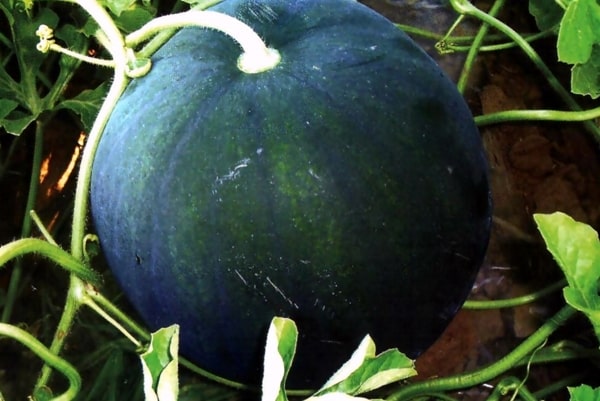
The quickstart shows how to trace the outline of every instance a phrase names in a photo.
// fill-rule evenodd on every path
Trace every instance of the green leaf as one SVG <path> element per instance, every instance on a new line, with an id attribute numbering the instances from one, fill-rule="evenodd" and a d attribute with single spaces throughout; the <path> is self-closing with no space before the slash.
<path id="1" fill-rule="evenodd" d="M 73 98 L 61 102 L 55 107 L 58 109 L 70 109 L 79 115 L 83 124 L 85 129 L 89 131 L 93 124 L 100 107 L 105 97 L 108 90 L 108 83 L 104 83 L 92 90 L 88 89 L 83 91 L 78 95 Z"/>
<path id="2" fill-rule="evenodd" d="M 21 89 L 18 83 L 2 68 L 0 68 L 0 98 L 7 98 L 16 99 L 20 97 L 21 93 Z"/>
<path id="3" fill-rule="evenodd" d="M 65 24 L 55 31 L 55 37 L 63 42 L 66 47 L 77 53 L 84 54 L 88 49 L 88 42 L 85 36 L 81 30 L 70 24 Z M 54 83 L 62 85 L 64 79 L 66 83 L 71 78 L 74 71 L 81 63 L 81 61 L 73 57 L 64 54 L 60 56 L 59 66 L 60 64 L 61 73 L 58 79 Z"/>
<path id="4" fill-rule="evenodd" d="M 149 1 L 144 1 L 139 3 L 134 0 L 104 0 L 100 2 L 111 11 L 111 13 L 115 16 L 114 21 L 119 29 L 125 33 L 129 33 L 139 28 L 154 17 L 156 14 L 156 10 Z"/>
<path id="5" fill-rule="evenodd" d="M 0 121 L 1 121 L 6 117 L 14 110 L 17 108 L 18 104 L 19 103 L 15 101 L 10 99 L 4 99 L 0 98 Z"/>
<path id="6" fill-rule="evenodd" d="M 571 91 L 576 94 L 584 95 L 588 95 L 594 99 L 598 98 L 600 95 L 600 44 L 595 44 L 592 49 L 592 53 L 589 59 L 586 63 L 575 65 L 572 70 L 571 81 Z"/>
<path id="7" fill-rule="evenodd" d="M 585 384 L 577 387 L 568 387 L 569 392 L 571 401 L 600 401 L 600 387 L 594 389 L 590 386 Z"/>
<path id="8" fill-rule="evenodd" d="M 144 7 L 137 5 L 123 11 L 118 18 L 114 19 L 116 24 L 122 32 L 126 33 L 130 33 L 142 27 L 146 23 L 150 21 L 156 14 L 156 9 L 149 7 Z"/>
<path id="9" fill-rule="evenodd" d="M 147 351 L 140 355 L 144 377 L 144 392 L 146 401 L 167 401 L 176 400 L 178 396 L 178 357 L 179 325 L 173 325 L 166 328 L 159 329 L 157 332 L 151 334 L 151 339 L 149 347 Z"/>
<path id="10" fill-rule="evenodd" d="M 558 32 L 558 26 L 564 14 L 564 10 L 554 1 L 542 0 L 529 0 L 529 13 L 534 17 L 539 30 L 543 31 L 554 28 Z"/>
<path id="11" fill-rule="evenodd" d="M 26 79 L 35 79 L 41 65 L 46 58 L 46 54 L 39 52 L 36 47 L 39 40 L 35 33 L 41 24 L 45 24 L 52 28 L 58 25 L 59 18 L 57 14 L 48 8 L 42 8 L 37 16 L 32 19 L 24 12 L 17 12 L 12 15 L 15 17 L 13 42 L 15 45 L 15 52 L 19 57 L 21 70 L 26 73 L 27 77 L 21 76 L 21 83 Z"/>
<path id="12" fill-rule="evenodd" d="M 264 360 L 264 368 L 262 386 L 262 401 L 287 401 L 287 397 L 285 391 L 285 382 L 295 354 L 298 332 L 295 323 L 290 319 L 279 317 L 275 317 L 271 322 L 267 335 L 267 339 Z"/>
<path id="13" fill-rule="evenodd" d="M 589 59 L 592 52 L 592 48 L 595 43 L 600 43 L 600 5 L 594 0 L 573 0 L 568 6 L 560 25 L 557 46 L 559 60 L 571 64 L 577 64 L 586 63 Z"/>
<path id="14" fill-rule="evenodd" d="M 378 355 L 375 354 L 375 345 L 370 336 L 366 336 L 352 356 L 309 400 L 314 401 L 318 400 L 323 401 L 323 396 L 330 393 L 342 393 L 350 395 L 357 395 L 366 393 L 387 385 L 415 375 L 414 362 L 396 349 L 389 349 Z"/>
<path id="15" fill-rule="evenodd" d="M 4 128 L 8 133 L 19 136 L 32 122 L 36 120 L 37 116 L 15 109 L 5 118 L 0 119 L 0 126 Z"/>
<path id="16" fill-rule="evenodd" d="M 111 11 L 111 13 L 118 17 L 123 11 L 131 6 L 135 3 L 135 0 L 103 0 L 99 2 Z"/>
<path id="17" fill-rule="evenodd" d="M 600 339 L 600 297 L 598 293 L 598 285 L 600 278 L 600 243 L 597 232 L 591 226 L 576 221 L 564 213 L 558 212 L 551 214 L 535 214 L 534 218 L 548 249 L 564 273 L 569 286 L 563 290 L 565 299 L 571 306 L 587 315 L 595 329 L 596 334 Z"/>

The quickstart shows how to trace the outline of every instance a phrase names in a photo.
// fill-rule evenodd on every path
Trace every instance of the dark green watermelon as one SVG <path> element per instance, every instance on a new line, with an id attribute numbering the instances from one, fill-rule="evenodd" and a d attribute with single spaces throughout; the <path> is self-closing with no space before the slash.
<path id="1" fill-rule="evenodd" d="M 490 224 L 490 199 L 486 162 L 478 132 L 463 98 L 431 58 L 385 18 L 353 0 L 227 0 L 212 9 L 240 18 L 282 55 L 278 66 L 258 74 L 244 74 L 235 65 L 241 50 L 231 38 L 217 31 L 185 27 L 154 55 L 151 73 L 130 83 L 107 124 L 94 161 L 91 194 L 92 216 L 107 260 L 124 292 L 152 330 L 175 323 L 181 324 L 181 353 L 207 370 L 233 380 L 258 384 L 267 327 L 273 316 L 289 316 L 297 322 L 300 334 L 297 356 L 288 382 L 293 386 L 318 386 L 344 362 L 367 333 L 371 334 L 380 350 L 394 346 L 414 358 L 436 340 L 467 297 L 487 246 Z"/>

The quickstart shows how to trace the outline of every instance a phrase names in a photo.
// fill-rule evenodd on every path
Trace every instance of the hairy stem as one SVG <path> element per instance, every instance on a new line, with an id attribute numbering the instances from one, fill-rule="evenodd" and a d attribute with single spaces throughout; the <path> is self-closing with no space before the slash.
<path id="1" fill-rule="evenodd" d="M 47 258 L 68 271 L 72 274 L 92 283 L 99 284 L 100 280 L 98 274 L 73 256 L 59 247 L 41 239 L 33 238 L 24 238 L 22 239 L 13 241 L 0 247 L 0 266 L 2 266 L 10 260 L 17 258 L 23 255 L 33 253 L 38 254 Z"/>
<path id="2" fill-rule="evenodd" d="M 259 36 L 249 26 L 237 19 L 225 14 L 213 11 L 190 10 L 185 12 L 161 17 L 153 19 L 138 30 L 128 35 L 125 40 L 126 45 L 133 48 L 163 30 L 186 26 L 195 26 L 214 29 L 222 32 L 234 39 L 242 48 L 243 52 L 238 61 L 238 65 L 242 71 L 249 73 L 258 73 L 272 68 L 279 63 L 280 57 L 276 50 L 268 48 Z"/>
<path id="3" fill-rule="evenodd" d="M 164 43 L 170 39 L 177 30 L 177 28 L 169 28 L 162 30 L 152 37 L 149 41 L 137 54 L 139 57 L 146 58 L 150 58 Z M 204 0 L 196 4 L 191 10 L 203 10 L 221 2 L 223 0 Z M 172 13 L 176 13 L 178 11 L 174 9 Z M 182 4 L 180 2 L 176 4 Z"/>
<path id="4" fill-rule="evenodd" d="M 470 47 L 457 84 L 457 87 L 460 93 L 464 93 L 468 82 L 468 79 L 470 75 L 477 56 L 490 27 L 489 24 L 484 22 L 475 37 Z M 492 16 L 496 16 L 504 5 L 505 0 L 496 0 L 492 6 L 488 14 Z"/>
<path id="5" fill-rule="evenodd" d="M 130 317 L 124 313 L 115 305 L 100 293 L 95 291 L 87 291 L 87 297 L 104 311 L 116 319 L 129 330 L 134 332 L 138 337 L 145 341 L 149 341 L 151 337 L 149 332 Z"/>
<path id="6" fill-rule="evenodd" d="M 59 357 L 45 346 L 29 333 L 17 327 L 0 322 L 0 336 L 6 336 L 14 339 L 27 347 L 43 360 L 48 365 L 62 373 L 68 379 L 69 385 L 68 389 L 62 394 L 54 398 L 53 401 L 68 401 L 74 399 L 81 387 L 81 378 L 78 372 L 71 364 Z"/>
<path id="7" fill-rule="evenodd" d="M 38 119 L 35 125 L 35 132 L 33 156 L 27 199 L 25 207 L 25 212 L 22 223 L 21 232 L 21 239 L 31 235 L 32 221 L 29 211 L 34 209 L 39 187 L 39 183 L 40 171 L 43 153 L 43 132 L 44 124 L 42 120 Z M 7 322 L 10 320 L 18 294 L 23 268 L 23 263 L 22 259 L 18 259 L 15 264 L 12 272 L 7 293 L 5 306 L 2 313 L 1 322 Z"/>
<path id="8" fill-rule="evenodd" d="M 403 401 L 412 399 L 427 394 L 463 389 L 475 386 L 497 377 L 509 370 L 517 363 L 535 350 L 559 327 L 577 312 L 574 308 L 566 305 L 536 331 L 508 354 L 496 362 L 492 364 L 469 373 L 466 373 L 409 384 L 388 397 L 385 401 Z"/>
<path id="9" fill-rule="evenodd" d="M 104 128 L 116 103 L 127 85 L 129 81 L 125 74 L 126 65 L 121 64 L 117 64 L 115 70 L 114 79 L 106 98 L 100 109 L 90 132 L 82 154 L 76 187 L 72 228 L 71 247 L 71 252 L 74 257 L 78 259 L 82 259 L 84 255 L 84 239 L 86 232 L 86 220 L 88 208 L 88 194 L 90 185 L 92 165 L 97 147 Z"/>
<path id="10" fill-rule="evenodd" d="M 115 64 L 125 66 L 127 62 L 127 56 L 123 36 L 119 30 L 111 17 L 102 5 L 97 0 L 65 0 L 66 2 L 75 3 L 86 10 L 98 25 L 100 29 L 107 38 L 107 42 L 105 46 L 113 58 Z"/>
<path id="11" fill-rule="evenodd" d="M 69 288 L 66 299 L 65 305 L 51 345 L 49 351 L 54 355 L 58 357 L 70 330 L 74 319 L 80 307 L 84 289 L 84 283 L 74 275 L 71 275 Z M 36 391 L 46 387 L 51 375 L 53 366 L 45 363 L 35 386 Z"/>

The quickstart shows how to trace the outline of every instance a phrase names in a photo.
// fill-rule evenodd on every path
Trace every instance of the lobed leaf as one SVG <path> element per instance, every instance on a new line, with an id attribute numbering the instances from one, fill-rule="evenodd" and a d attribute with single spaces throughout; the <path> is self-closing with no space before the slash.
<path id="1" fill-rule="evenodd" d="M 93 89 L 83 90 L 81 93 L 73 98 L 62 101 L 55 107 L 58 109 L 68 109 L 79 115 L 85 129 L 87 130 L 91 129 L 100 107 L 108 90 L 108 83 L 104 83 Z"/>
<path id="2" fill-rule="evenodd" d="M 600 401 L 600 387 L 596 388 L 592 388 L 591 386 L 583 384 L 577 387 L 568 387 L 569 392 L 571 401 Z"/>
<path id="3" fill-rule="evenodd" d="M 26 113 L 18 109 L 14 109 L 4 118 L 0 118 L 0 126 L 4 128 L 8 133 L 19 136 L 32 122 L 36 120 L 37 116 L 32 114 Z"/>

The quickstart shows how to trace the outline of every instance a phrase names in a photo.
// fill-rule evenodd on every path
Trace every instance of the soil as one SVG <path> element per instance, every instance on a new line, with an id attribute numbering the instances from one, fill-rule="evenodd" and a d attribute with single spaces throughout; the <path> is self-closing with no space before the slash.
<path id="1" fill-rule="evenodd" d="M 534 123 L 515 123 L 482 127 L 481 134 L 489 161 L 494 207 L 493 231 L 486 259 L 471 294 L 471 299 L 502 299 L 522 295 L 544 287 L 560 278 L 560 272 L 545 250 L 532 219 L 532 213 L 562 211 L 598 229 L 600 222 L 600 167 L 597 140 L 580 124 Z M 462 310 L 436 344 L 417 360 L 418 380 L 468 371 L 498 359 L 531 333 L 561 305 L 560 293 L 526 306 L 492 311 Z M 564 108 L 529 61 L 517 49 L 480 55 L 466 94 L 469 103 L 475 115 L 513 109 Z M 61 230 L 61 224 L 68 220 L 74 180 L 72 166 L 73 154 L 80 150 L 83 137 L 78 127 L 65 118 L 56 123 L 46 135 L 44 159 L 48 169 L 43 179 L 36 208 L 46 225 L 65 236 L 69 228 Z M 49 267 L 39 260 L 28 258 L 27 287 L 14 315 L 31 331 L 40 330 L 40 337 L 48 339 L 49 333 L 40 328 L 55 320 L 60 311 L 66 280 L 62 272 L 39 272 Z M 28 166 L 31 159 L 31 133 L 25 133 L 6 174 L 0 184 L 3 205 L 0 209 L 0 244 L 19 237 L 27 188 Z M 454 15 L 440 0 L 415 1 L 366 0 L 364 2 L 395 21 L 422 26 L 443 34 L 454 20 Z M 35 372 L 28 376 L 33 380 L 40 366 L 27 352 L 2 339 L 0 343 L 0 388 L 8 399 L 24 398 L 14 387 L 21 376 L 16 374 L 22 369 Z M 534 30 L 533 21 L 527 17 L 526 2 L 511 2 L 502 18 L 523 31 Z M 532 371 L 531 388 L 541 387 L 562 377 L 571 368 L 560 365 Z M 462 55 L 439 56 L 433 50 L 433 41 L 423 41 L 423 45 L 452 77 L 456 77 L 461 65 Z M 459 396 L 466 400 L 482 400 L 489 392 L 489 386 L 483 385 Z M 546 60 L 556 60 L 552 40 L 535 44 Z M 0 150 L 2 157 L 14 139 L 3 133 L 0 137 Z M 551 65 L 568 87 L 568 69 L 562 65 Z M 0 289 L 6 289 L 9 276 L 7 269 L 0 271 Z M 464 32 L 472 32 L 477 25 L 471 22 L 461 25 Z M 571 330 L 579 332 L 589 330 L 584 323 Z M 474 2 L 486 10 L 488 2 Z M 40 302 L 39 288 L 43 288 L 45 295 Z M 31 383 L 20 383 L 27 389 L 31 389 Z"/>

